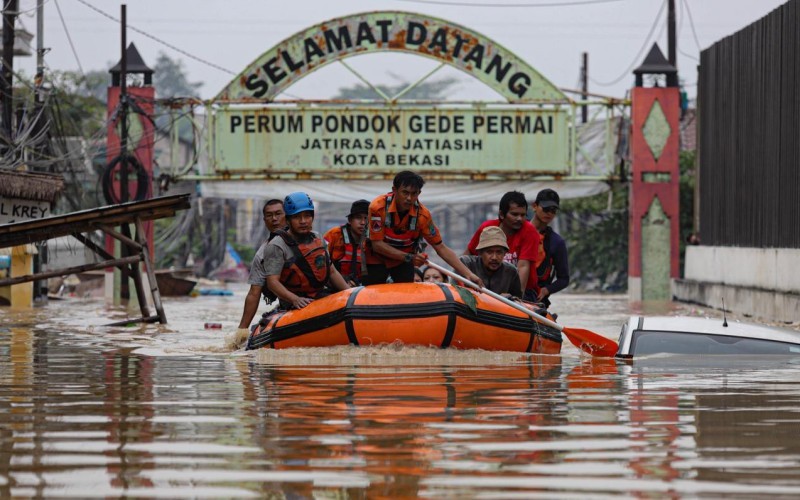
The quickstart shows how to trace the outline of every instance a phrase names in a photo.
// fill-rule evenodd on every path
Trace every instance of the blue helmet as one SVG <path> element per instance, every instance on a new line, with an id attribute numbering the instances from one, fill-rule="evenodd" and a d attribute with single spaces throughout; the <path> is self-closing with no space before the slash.
<path id="1" fill-rule="evenodd" d="M 286 196 L 284 200 L 284 210 L 286 216 L 292 216 L 302 212 L 310 211 L 314 212 L 314 206 L 309 194 L 302 192 L 294 192 Z"/>

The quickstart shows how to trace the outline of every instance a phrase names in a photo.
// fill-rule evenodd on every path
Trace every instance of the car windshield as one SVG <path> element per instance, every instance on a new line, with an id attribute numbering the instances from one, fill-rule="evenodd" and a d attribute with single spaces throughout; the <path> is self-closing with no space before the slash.
<path id="1" fill-rule="evenodd" d="M 695 333 L 691 333 L 635 330 L 633 334 L 630 351 L 632 355 L 638 356 L 661 353 L 692 354 L 773 355 L 800 355 L 800 345 L 769 340 Z"/>

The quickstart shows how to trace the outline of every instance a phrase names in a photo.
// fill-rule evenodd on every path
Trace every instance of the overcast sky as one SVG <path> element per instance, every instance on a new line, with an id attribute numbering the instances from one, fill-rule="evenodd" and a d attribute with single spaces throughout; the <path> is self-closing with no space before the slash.
<path id="1" fill-rule="evenodd" d="M 121 4 L 127 3 L 128 40 L 135 43 L 146 63 L 154 65 L 160 51 L 182 61 L 191 81 L 204 82 L 200 97 L 211 98 L 258 56 L 282 40 L 306 28 L 326 20 L 355 13 L 382 10 L 401 10 L 431 15 L 454 22 L 481 33 L 515 53 L 559 87 L 578 88 L 581 52 L 589 52 L 590 91 L 622 98 L 633 83 L 632 68 L 638 66 L 655 39 L 666 55 L 666 0 L 371 0 L 128 0 L 46 0 L 44 44 L 50 49 L 45 58 L 48 68 L 63 70 L 106 70 L 120 59 L 120 26 L 91 6 L 119 19 Z M 675 0 L 678 13 L 678 71 L 691 96 L 696 92 L 698 52 L 769 13 L 786 0 Z M 353 66 L 373 83 L 413 82 L 438 64 L 418 56 L 383 54 L 347 59 Z M 358 81 L 338 64 L 314 73 L 287 90 L 293 96 L 304 98 L 326 98 L 335 94 L 339 87 L 352 85 Z M 460 99 L 497 99 L 497 95 L 461 72 L 449 69 L 436 76 L 457 76 L 460 82 L 455 92 Z M 27 31 L 36 32 L 35 0 L 20 0 L 21 20 Z M 35 57 L 16 58 L 15 67 L 29 75 L 35 72 Z M 180 49 L 182 53 L 152 38 Z"/>

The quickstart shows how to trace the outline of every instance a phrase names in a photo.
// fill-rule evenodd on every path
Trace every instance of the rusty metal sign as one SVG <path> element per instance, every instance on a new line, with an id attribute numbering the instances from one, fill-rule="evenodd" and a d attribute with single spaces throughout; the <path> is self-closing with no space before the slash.
<path id="1" fill-rule="evenodd" d="M 406 169 L 435 170 L 445 173 L 533 173 L 566 174 L 569 167 L 569 140 L 568 113 L 566 109 L 464 107 L 459 109 L 427 107 L 364 107 L 319 106 L 304 108 L 288 107 L 249 108 L 238 105 L 218 108 L 213 116 L 212 167 L 218 172 L 284 174 L 324 174 L 354 172 L 382 172 Z"/>
<path id="2" fill-rule="evenodd" d="M 383 11 L 357 14 L 326 21 L 288 38 L 260 56 L 226 86 L 213 101 L 258 102 L 270 102 L 285 89 L 306 75 L 328 64 L 351 56 L 382 51 L 399 51 L 431 58 L 453 66 L 473 76 L 498 92 L 510 103 L 566 103 L 570 100 L 554 85 L 513 53 L 481 34 L 454 23 L 422 14 L 392 11 Z"/>

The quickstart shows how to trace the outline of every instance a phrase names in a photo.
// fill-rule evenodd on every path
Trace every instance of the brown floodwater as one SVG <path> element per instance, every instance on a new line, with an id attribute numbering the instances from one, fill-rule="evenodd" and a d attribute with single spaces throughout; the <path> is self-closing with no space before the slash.
<path id="1" fill-rule="evenodd" d="M 659 356 L 630 363 L 591 359 L 565 341 L 560 357 L 388 346 L 249 352 L 227 350 L 224 339 L 237 325 L 246 288 L 238 286 L 233 297 L 206 296 L 164 300 L 169 325 L 103 326 L 125 314 L 94 300 L 66 300 L 28 311 L 0 310 L 0 497 L 187 497 L 396 498 L 424 497 L 479 498 L 739 498 L 800 496 L 800 360 L 787 358 L 697 358 Z M 631 307 L 623 296 L 558 294 L 553 303 L 563 325 L 590 329 L 615 338 Z M 661 314 L 717 314 L 675 304 L 662 306 Z M 204 330 L 205 322 L 222 322 L 222 330 Z"/>

